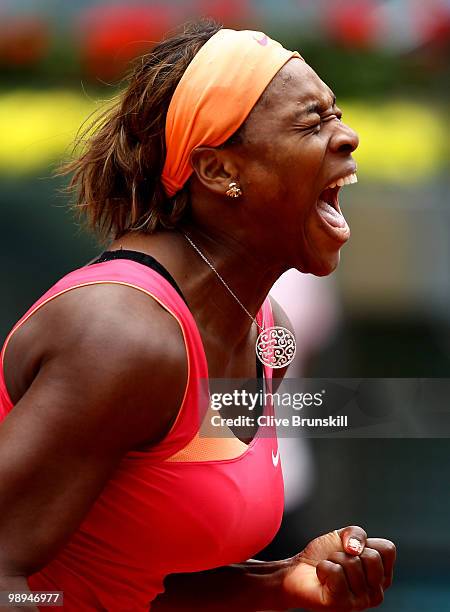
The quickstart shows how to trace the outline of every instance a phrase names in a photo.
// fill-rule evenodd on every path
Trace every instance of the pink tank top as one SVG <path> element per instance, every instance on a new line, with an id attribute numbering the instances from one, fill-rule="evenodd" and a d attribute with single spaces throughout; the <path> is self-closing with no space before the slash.
<path id="1" fill-rule="evenodd" d="M 175 422 L 163 440 L 145 450 L 128 452 L 79 527 L 52 562 L 28 578 L 30 590 L 58 590 L 64 592 L 64 610 L 82 612 L 104 610 L 118 612 L 149 610 L 153 599 L 164 590 L 163 580 L 169 573 L 196 572 L 247 560 L 267 545 L 278 531 L 283 514 L 283 482 L 275 429 L 260 429 L 248 446 L 235 437 L 206 438 L 199 435 L 202 420 L 208 417 L 210 408 L 204 394 L 200 394 L 200 381 L 208 376 L 206 356 L 196 323 L 186 304 L 171 284 L 155 270 L 134 261 L 119 259 L 80 268 L 66 275 L 38 300 L 18 322 L 6 340 L 1 357 L 13 332 L 47 302 L 70 290 L 96 283 L 118 283 L 139 289 L 160 303 L 177 321 L 184 335 L 188 362 L 188 380 L 183 401 Z M 0 422 L 13 407 L 7 391 L 1 366 L 0 373 Z M 265 326 L 273 325 L 270 303 L 267 298 L 257 316 L 258 323 Z M 266 391 L 270 391 L 272 369 L 264 368 Z M 273 416 L 273 406 L 267 402 L 264 413 Z"/>

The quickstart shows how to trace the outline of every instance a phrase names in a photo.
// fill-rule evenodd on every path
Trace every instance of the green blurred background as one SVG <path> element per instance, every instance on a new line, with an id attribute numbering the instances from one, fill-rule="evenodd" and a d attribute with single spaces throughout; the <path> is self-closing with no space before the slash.
<path id="1" fill-rule="evenodd" d="M 263 30 L 289 48 L 297 49 L 336 93 L 346 121 L 359 132 L 361 143 L 356 155 L 359 183 L 344 191 L 341 204 L 353 232 L 333 281 L 342 313 L 341 324 L 308 363 L 308 376 L 337 377 L 448 377 L 450 372 L 450 211 L 448 205 L 449 134 L 448 130 L 450 7 L 449 0 L 308 0 L 207 0 L 126 2 L 1 0 L 0 5 L 0 194 L 2 231 L 1 266 L 0 336 L 4 338 L 18 317 L 60 276 L 90 260 L 102 247 L 76 226 L 67 208 L 67 197 L 59 193 L 65 183 L 51 176 L 54 166 L 67 154 L 76 131 L 89 114 L 113 96 L 130 59 L 146 51 L 167 32 L 194 16 L 209 15 L 229 27 Z M 372 533 L 393 539 L 400 546 L 397 580 L 382 608 L 388 612 L 450 611 L 450 443 L 449 439 L 377 440 L 311 440 L 317 476 L 309 498 L 284 526 L 279 538 L 265 554 L 293 554 L 313 535 L 348 524 L 361 523 Z"/>

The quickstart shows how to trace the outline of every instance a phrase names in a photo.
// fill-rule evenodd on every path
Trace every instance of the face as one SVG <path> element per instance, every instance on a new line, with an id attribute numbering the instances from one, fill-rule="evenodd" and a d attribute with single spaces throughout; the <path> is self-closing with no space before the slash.
<path id="1" fill-rule="evenodd" d="M 258 233 L 267 232 L 266 238 L 291 267 L 321 276 L 331 273 L 339 263 L 339 251 L 350 235 L 349 227 L 341 213 L 338 201 L 339 186 L 332 186 L 340 179 L 346 177 L 346 182 L 356 182 L 356 165 L 351 155 L 358 145 L 358 135 L 341 121 L 341 114 L 331 90 L 306 63 L 294 57 L 279 72 L 270 84 L 248 118 L 245 127 L 243 143 L 234 152 L 238 156 L 239 182 L 245 195 L 247 213 L 257 221 Z"/>

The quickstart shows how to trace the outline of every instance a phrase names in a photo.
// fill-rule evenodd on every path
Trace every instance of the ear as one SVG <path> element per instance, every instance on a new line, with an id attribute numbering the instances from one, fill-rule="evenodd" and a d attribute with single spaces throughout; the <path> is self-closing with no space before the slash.
<path id="1" fill-rule="evenodd" d="M 190 161 L 196 176 L 203 186 L 217 195 L 225 195 L 230 183 L 238 178 L 238 171 L 236 166 L 229 156 L 229 153 L 225 150 L 202 146 L 195 149 L 191 152 Z"/>

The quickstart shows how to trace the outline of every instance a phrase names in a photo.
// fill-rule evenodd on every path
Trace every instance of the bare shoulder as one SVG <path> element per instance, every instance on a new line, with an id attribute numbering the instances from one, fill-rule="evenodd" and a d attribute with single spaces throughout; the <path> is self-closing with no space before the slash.
<path id="1" fill-rule="evenodd" d="M 111 429 L 115 420 L 123 444 L 129 447 L 160 439 L 169 428 L 177 413 L 185 390 L 187 375 L 187 359 L 183 335 L 177 320 L 155 300 L 142 291 L 122 285 L 105 283 L 74 289 L 52 300 L 36 313 L 14 336 L 5 358 L 5 379 L 14 387 L 14 365 L 19 363 L 21 356 L 33 354 L 34 362 L 28 373 L 32 378 L 27 394 L 44 380 L 49 392 L 57 386 L 65 397 L 77 398 L 77 403 L 88 407 L 84 419 L 95 418 L 107 420 Z"/>
<path id="2" fill-rule="evenodd" d="M 27 321 L 7 348 L 4 362 L 9 381 L 13 381 L 27 350 L 38 355 L 33 379 L 2 423 L 0 429 L 0 566 L 11 575 L 28 575 L 43 567 L 57 552 L 81 522 L 128 451 L 141 446 L 155 444 L 168 432 L 181 405 L 187 378 L 187 363 L 183 338 L 177 321 L 149 296 L 132 288 L 115 285 L 79 287 L 48 303 Z"/>

